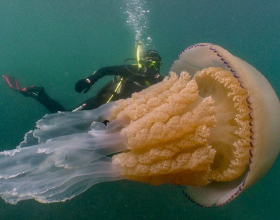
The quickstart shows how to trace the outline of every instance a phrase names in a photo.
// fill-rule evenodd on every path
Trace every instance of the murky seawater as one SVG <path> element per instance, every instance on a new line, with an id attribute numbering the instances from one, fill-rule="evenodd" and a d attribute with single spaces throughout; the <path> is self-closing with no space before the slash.
<path id="1" fill-rule="evenodd" d="M 199 1 L 193 0 L 154 1 L 144 0 L 63 0 L 59 1 L 33 0 L 0 0 L 0 66 L 1 74 L 13 74 L 23 86 L 34 85 L 43 86 L 50 95 L 69 109 L 95 94 L 101 85 L 111 78 L 106 78 L 93 87 L 88 94 L 79 94 L 74 91 L 76 81 L 89 75 L 101 67 L 111 65 L 122 65 L 125 59 L 136 56 L 136 43 L 141 40 L 146 47 L 158 50 L 163 58 L 162 74 L 167 74 L 169 67 L 181 51 L 190 45 L 201 42 L 209 42 L 220 45 L 257 68 L 270 82 L 280 97 L 280 72 L 279 68 L 280 48 L 278 41 L 280 37 L 279 15 L 280 2 L 276 0 L 267 1 L 261 0 L 212 1 L 204 0 Z M 77 219 L 189 219 L 223 219 L 270 220 L 277 219 L 280 202 L 279 183 L 279 158 L 268 174 L 258 183 L 241 194 L 238 198 L 222 208 L 201 208 L 185 198 L 180 187 L 167 185 L 157 187 L 139 183 L 124 181 L 99 184 L 77 197 L 64 203 L 41 204 L 32 200 L 20 202 L 16 205 L 10 205 L 0 200 L 0 219 L 19 219 L 23 220 L 40 219 L 58 219 L 62 220 Z M 0 142 L 1 150 L 12 149 L 20 142 L 27 131 L 34 128 L 35 122 L 49 112 L 36 102 L 8 89 L 2 80 L 0 82 Z"/>

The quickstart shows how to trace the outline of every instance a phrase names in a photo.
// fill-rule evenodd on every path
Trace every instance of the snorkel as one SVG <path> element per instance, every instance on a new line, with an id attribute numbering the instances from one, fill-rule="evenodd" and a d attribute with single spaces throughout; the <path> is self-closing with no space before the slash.
<path id="1" fill-rule="evenodd" d="M 124 65 L 128 71 L 137 76 L 140 76 L 145 77 L 145 75 L 144 74 L 140 74 L 132 71 L 133 70 L 130 70 L 127 64 L 127 61 L 136 61 L 137 63 L 138 64 L 134 64 L 132 65 L 137 65 L 138 67 L 138 71 L 143 68 L 142 64 L 141 63 L 141 51 L 142 53 L 141 47 L 141 43 L 140 41 L 137 45 L 136 59 L 132 58 L 129 58 L 124 61 Z"/>
<path id="2" fill-rule="evenodd" d="M 141 58 L 140 54 L 141 52 L 141 48 L 140 41 L 137 46 L 137 61 L 138 69 L 142 68 L 142 64 L 140 62 L 140 56 Z"/>

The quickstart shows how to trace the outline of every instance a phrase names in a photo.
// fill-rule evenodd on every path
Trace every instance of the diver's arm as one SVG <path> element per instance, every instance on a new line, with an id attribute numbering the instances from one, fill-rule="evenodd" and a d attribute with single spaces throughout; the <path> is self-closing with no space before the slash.
<path id="1" fill-rule="evenodd" d="M 75 90 L 80 93 L 83 91 L 84 91 L 84 93 L 88 92 L 92 85 L 96 82 L 101 78 L 105 76 L 112 75 L 118 75 L 123 76 L 125 77 L 130 75 L 128 74 L 131 74 L 126 66 L 122 65 L 118 66 L 112 66 L 100 68 L 99 70 L 95 72 L 86 79 L 82 79 L 80 80 L 76 83 Z M 133 67 L 134 69 L 134 66 Z"/>
<path id="2" fill-rule="evenodd" d="M 89 81 L 90 79 L 90 84 L 92 85 L 101 78 L 105 76 L 114 75 L 118 75 L 123 76 L 125 77 L 130 75 L 130 73 L 126 67 L 127 66 L 121 65 L 119 66 L 110 66 L 101 68 L 88 77 Z"/>

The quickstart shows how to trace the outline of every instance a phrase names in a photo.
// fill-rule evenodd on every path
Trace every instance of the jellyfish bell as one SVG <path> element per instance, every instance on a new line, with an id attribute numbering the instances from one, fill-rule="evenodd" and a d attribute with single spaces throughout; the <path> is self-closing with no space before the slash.
<path id="1" fill-rule="evenodd" d="M 225 182 L 214 182 L 206 186 L 199 187 L 186 186 L 186 194 L 194 201 L 203 206 L 210 206 L 214 205 L 219 206 L 229 202 L 241 193 L 245 189 L 251 186 L 264 176 L 274 163 L 279 153 L 280 147 L 280 140 L 278 136 L 278 132 L 280 128 L 280 107 L 278 98 L 270 84 L 263 75 L 248 63 L 231 54 L 226 50 L 219 46 L 208 43 L 201 43 L 189 47 L 181 53 L 173 64 L 170 70 L 179 73 L 182 71 L 186 71 L 192 75 L 201 70 L 208 67 L 219 67 L 229 71 L 237 78 L 241 86 L 247 90 L 248 96 L 247 100 L 250 110 L 251 138 L 250 161 L 243 175 L 233 181 Z"/>
<path id="2" fill-rule="evenodd" d="M 210 44 L 199 44 L 184 50 L 172 66 L 170 75 L 161 82 L 137 93 L 133 94 L 131 98 L 106 104 L 94 110 L 75 112 L 61 112 L 46 116 L 37 123 L 37 129 L 26 134 L 24 142 L 15 150 L 0 152 L 0 195 L 6 201 L 14 204 L 21 200 L 32 199 L 45 203 L 63 201 L 73 198 L 96 183 L 125 179 L 158 185 L 164 183 L 187 185 L 186 192 L 191 199 L 204 206 L 222 205 L 232 200 L 245 188 L 249 187 L 264 175 L 272 165 L 280 151 L 276 133 L 280 125 L 280 106 L 277 96 L 265 78 L 251 66 L 220 47 Z M 102 121 L 109 120 L 107 127 Z"/>

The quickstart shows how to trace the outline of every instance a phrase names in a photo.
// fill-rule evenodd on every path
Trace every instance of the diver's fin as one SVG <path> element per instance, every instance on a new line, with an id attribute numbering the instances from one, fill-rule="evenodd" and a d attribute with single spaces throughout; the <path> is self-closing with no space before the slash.
<path id="1" fill-rule="evenodd" d="M 37 98 L 43 94 L 44 92 L 44 88 L 42 87 L 31 86 L 27 87 L 21 88 L 16 78 L 12 76 L 2 75 L 6 83 L 12 90 L 20 93 L 27 97 L 30 97 Z"/>
<path id="2" fill-rule="evenodd" d="M 2 75 L 2 76 L 4 79 L 6 83 L 10 88 L 14 90 L 14 91 L 21 92 L 21 89 L 19 84 L 16 78 L 12 76 Z"/>

